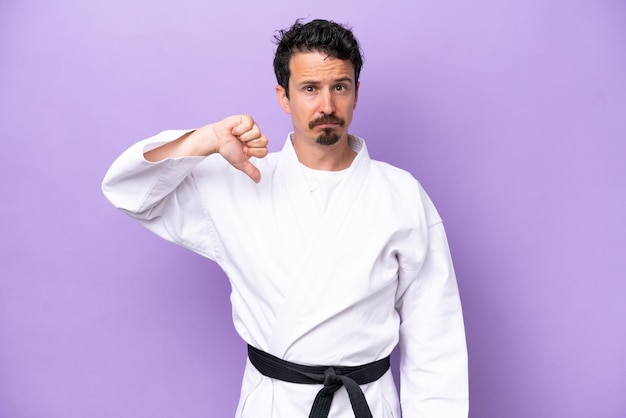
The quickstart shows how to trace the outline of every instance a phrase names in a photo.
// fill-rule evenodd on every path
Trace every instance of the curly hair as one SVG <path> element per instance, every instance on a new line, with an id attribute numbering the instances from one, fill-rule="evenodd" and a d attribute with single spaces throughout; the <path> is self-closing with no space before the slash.
<path id="1" fill-rule="evenodd" d="M 289 63 L 293 54 L 301 52 L 321 52 L 338 59 L 348 60 L 353 64 L 355 72 L 355 84 L 358 80 L 363 63 L 362 53 L 358 41 L 352 32 L 350 28 L 334 22 L 320 19 L 313 20 L 307 23 L 302 23 L 302 19 L 298 19 L 290 28 L 277 31 L 274 39 L 277 46 L 273 63 L 274 69 L 278 84 L 284 88 L 288 98 L 289 96 L 288 86 L 290 75 Z"/>

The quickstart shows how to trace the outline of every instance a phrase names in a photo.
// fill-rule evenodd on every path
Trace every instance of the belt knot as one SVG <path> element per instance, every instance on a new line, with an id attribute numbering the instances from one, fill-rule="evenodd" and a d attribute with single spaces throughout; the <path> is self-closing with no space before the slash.
<path id="1" fill-rule="evenodd" d="M 329 367 L 324 370 L 323 394 L 328 396 L 332 396 L 343 384 L 343 383 L 334 367 Z"/>

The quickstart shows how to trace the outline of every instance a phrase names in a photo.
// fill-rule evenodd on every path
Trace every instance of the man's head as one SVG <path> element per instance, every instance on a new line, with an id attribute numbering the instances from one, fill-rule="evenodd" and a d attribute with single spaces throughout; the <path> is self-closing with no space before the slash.
<path id="1" fill-rule="evenodd" d="M 334 22 L 320 19 L 305 23 L 298 19 L 289 29 L 279 30 L 275 36 L 277 47 L 273 64 L 278 84 L 284 88 L 287 97 L 289 97 L 290 62 L 293 55 L 297 53 L 312 52 L 319 52 L 331 57 L 351 62 L 354 68 L 354 75 L 355 83 L 358 83 L 363 61 L 359 43 L 349 28 Z"/>
<path id="2" fill-rule="evenodd" d="M 280 31 L 276 38 L 278 46 L 274 61 L 274 66 L 278 83 L 276 90 L 279 103 L 284 110 L 291 115 L 294 126 L 295 142 L 314 142 L 321 145 L 331 146 L 343 139 L 347 142 L 347 133 L 358 98 L 358 78 L 363 63 L 358 42 L 350 30 L 336 23 L 323 20 L 315 20 L 305 24 L 298 21 L 289 29 Z"/>

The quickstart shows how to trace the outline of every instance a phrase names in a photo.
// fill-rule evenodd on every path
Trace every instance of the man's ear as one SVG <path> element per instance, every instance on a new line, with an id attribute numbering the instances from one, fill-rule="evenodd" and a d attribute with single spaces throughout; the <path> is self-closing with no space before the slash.
<path id="1" fill-rule="evenodd" d="M 278 102 L 281 107 L 286 113 L 291 114 L 289 99 L 285 90 L 281 85 L 277 85 L 275 89 L 278 101 Z"/>
<path id="2" fill-rule="evenodd" d="M 356 83 L 355 96 L 353 109 L 355 109 L 357 105 L 358 99 L 358 95 L 360 84 L 360 82 L 358 82 Z"/>

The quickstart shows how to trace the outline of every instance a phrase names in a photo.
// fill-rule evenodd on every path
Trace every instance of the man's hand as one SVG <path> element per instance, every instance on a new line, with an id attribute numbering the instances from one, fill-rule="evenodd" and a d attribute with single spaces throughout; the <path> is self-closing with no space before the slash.
<path id="1" fill-rule="evenodd" d="M 260 180 L 260 173 L 258 169 L 249 162 L 249 157 L 255 157 L 262 158 L 266 156 L 268 152 L 268 140 L 261 132 L 259 127 L 251 116 L 244 115 L 242 116 L 230 116 L 216 123 L 206 126 L 200 129 L 211 129 L 216 140 L 215 152 L 217 152 L 232 165 L 246 174 L 253 180 L 258 183 Z"/>
<path id="2" fill-rule="evenodd" d="M 258 184 L 260 180 L 260 171 L 249 162 L 249 157 L 264 158 L 268 152 L 267 146 L 268 141 L 252 117 L 247 115 L 229 116 L 218 122 L 206 125 L 179 138 L 145 153 L 144 158 L 149 161 L 155 162 L 168 158 L 173 158 L 187 156 L 207 156 L 214 153 L 218 153 L 236 168 L 242 171 Z"/>

